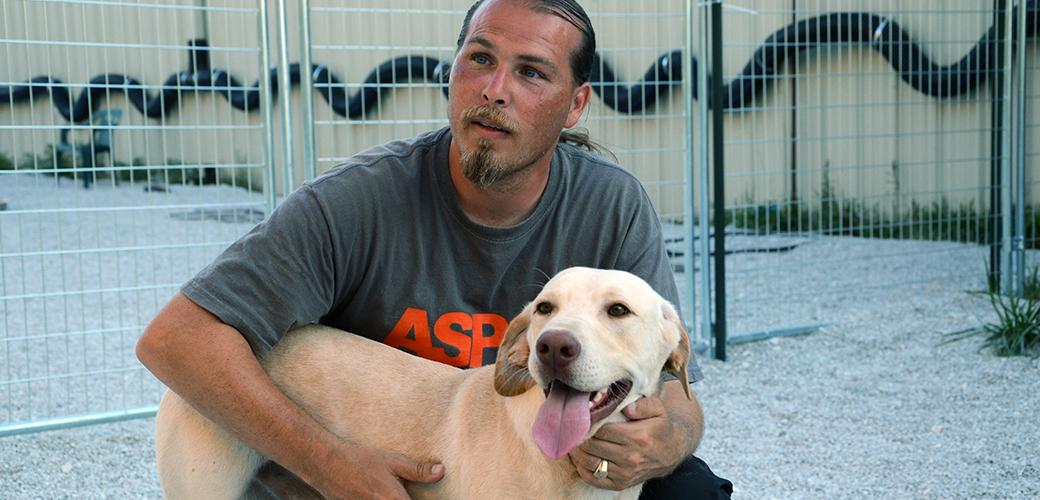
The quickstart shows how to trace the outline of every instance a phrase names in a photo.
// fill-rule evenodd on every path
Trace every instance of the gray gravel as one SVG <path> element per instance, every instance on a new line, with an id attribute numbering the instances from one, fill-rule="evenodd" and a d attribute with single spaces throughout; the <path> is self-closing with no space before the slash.
<path id="1" fill-rule="evenodd" d="M 821 261 L 813 252 L 834 252 L 902 255 L 904 263 L 887 256 L 880 266 L 848 266 L 841 279 L 862 285 L 863 293 L 828 294 L 825 290 L 834 273 L 825 266 L 796 266 L 803 288 L 788 283 L 778 292 L 810 306 L 801 321 L 835 322 L 811 334 L 730 346 L 728 362 L 699 358 L 707 379 L 694 387 L 705 412 L 706 433 L 699 453 L 718 474 L 734 481 L 737 499 L 1023 499 L 1040 497 L 1040 361 L 1028 358 L 1003 359 L 981 351 L 978 339 L 940 346 L 942 335 L 994 319 L 988 300 L 963 292 L 980 288 L 981 273 L 941 273 L 943 269 L 980 269 L 981 248 L 940 243 L 866 241 L 849 238 L 815 238 L 776 259 Z M 153 419 L 147 419 L 0 439 L 0 499 L 161 498 L 153 453 Z M 735 308 L 732 315 L 747 324 L 768 324 L 786 310 L 764 306 Z M 775 283 L 775 275 L 758 282 L 746 274 L 728 285 L 733 297 L 749 297 Z M 136 192 L 141 186 L 120 186 L 112 194 Z M 927 274 L 927 279 L 913 280 L 914 272 Z M 921 255 L 940 256 L 922 264 Z M 898 287 L 876 286 L 880 283 L 905 283 Z"/>

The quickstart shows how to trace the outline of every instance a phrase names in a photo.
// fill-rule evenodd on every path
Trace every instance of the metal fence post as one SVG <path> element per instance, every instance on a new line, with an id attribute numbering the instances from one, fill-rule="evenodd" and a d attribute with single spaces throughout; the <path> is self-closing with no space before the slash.
<path id="1" fill-rule="evenodd" d="M 282 159 L 283 197 L 295 190 L 295 157 L 293 153 L 292 98 L 291 78 L 290 74 L 291 64 L 289 58 L 288 23 L 288 9 L 285 0 L 278 0 L 278 79 L 282 134 Z"/>
<path id="2" fill-rule="evenodd" d="M 994 292 L 1011 291 L 1012 283 L 1010 276 L 1010 194 L 1008 187 L 1010 180 L 1010 165 L 1008 160 L 1010 144 L 1009 140 L 1010 112 L 1008 104 L 1011 93 L 1011 79 L 1007 72 L 1010 56 L 1011 45 L 1009 41 L 1010 31 L 1008 0 L 994 0 L 993 9 L 995 39 L 1001 41 L 996 52 L 991 87 L 993 94 L 991 125 L 990 220 L 990 254 L 989 289 Z"/>
<path id="3" fill-rule="evenodd" d="M 694 107 L 693 91 L 698 82 L 694 82 L 694 32 L 696 21 L 695 0 L 684 0 L 683 56 L 682 65 L 684 129 L 683 139 L 684 155 L 683 181 L 684 185 L 683 198 L 683 231 L 684 237 L 683 272 L 685 276 L 683 309 L 686 313 L 687 328 L 690 333 L 695 332 L 696 304 L 695 266 L 696 224 L 694 224 L 696 191 L 696 141 L 692 138 L 696 127 L 696 115 Z M 695 334 L 692 340 L 700 347 Z"/>
<path id="4" fill-rule="evenodd" d="M 314 108 L 314 90 L 311 51 L 310 0 L 300 0 L 300 52 L 301 56 L 300 69 L 300 86 L 302 109 L 302 131 L 303 163 L 304 179 L 309 180 L 317 176 L 315 141 Z"/>
<path id="5" fill-rule="evenodd" d="M 273 94 L 271 86 L 270 71 L 272 67 L 270 48 L 269 21 L 269 10 L 267 0 L 257 0 L 258 14 L 258 36 L 261 53 L 258 84 L 261 98 L 261 108 L 263 135 L 262 148 L 264 167 L 263 189 L 265 204 L 265 217 L 270 215 L 276 205 L 276 174 L 274 146 Z"/>
<path id="6" fill-rule="evenodd" d="M 717 359 L 725 361 L 726 354 L 725 259 L 725 188 L 724 175 L 725 171 L 724 142 L 723 64 L 722 63 L 723 36 L 722 1 L 714 1 L 711 7 L 712 19 L 712 42 L 711 53 L 712 75 L 711 79 L 712 135 L 714 214 L 715 294 L 715 311 L 714 354 Z"/>
<path id="7" fill-rule="evenodd" d="M 1012 207 L 1012 142 L 1013 138 L 1012 125 L 1012 115 L 1013 79 L 1011 70 L 1012 66 L 1014 45 L 1013 38 L 1013 2 L 1009 0 L 1000 0 L 1002 8 L 1001 13 L 1004 26 L 1001 50 L 1003 63 L 1000 68 L 1002 75 L 1003 92 L 1002 113 L 1001 159 L 1002 181 L 1001 185 L 1002 195 L 1001 211 L 1002 235 L 1001 241 L 1002 257 L 1001 273 L 1005 280 L 1004 291 L 1008 294 L 1014 294 L 1015 288 L 1011 270 L 1013 250 L 1012 242 L 1014 217 Z"/>
<path id="8" fill-rule="evenodd" d="M 1017 56 L 1013 66 L 1017 67 L 1016 84 L 1013 101 L 1017 105 L 1013 127 L 1015 144 L 1014 183 L 1015 188 L 1014 205 L 1014 219 L 1015 225 L 1012 249 L 1014 256 L 1013 260 L 1015 289 L 1019 296 L 1024 296 L 1025 292 L 1024 288 L 1026 268 L 1025 255 L 1025 210 L 1026 200 L 1025 179 L 1026 108 L 1027 62 L 1026 53 L 1028 0 L 1019 0 L 1017 26 L 1016 25 L 1017 37 L 1014 41 L 1016 45 Z"/>
<path id="9" fill-rule="evenodd" d="M 700 237 L 702 336 L 705 340 L 705 350 L 711 342 L 713 318 L 711 298 L 711 282 L 709 278 L 711 271 L 710 219 L 709 156 L 709 133 L 708 74 L 704 67 L 698 70 L 698 117 L 699 135 L 698 139 L 699 155 L 699 195 L 699 221 Z M 706 62 L 710 40 L 710 16 L 708 3 L 703 3 L 699 12 L 699 28 L 700 32 L 698 52 L 698 60 L 702 63 Z"/>

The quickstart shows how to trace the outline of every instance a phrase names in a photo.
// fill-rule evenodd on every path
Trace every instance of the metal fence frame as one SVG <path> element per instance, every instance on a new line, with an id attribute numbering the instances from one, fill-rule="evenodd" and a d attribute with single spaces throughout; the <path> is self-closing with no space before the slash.
<path id="1" fill-rule="evenodd" d="M 726 344 L 815 329 L 820 324 L 796 324 L 726 335 L 727 304 L 740 304 L 726 296 L 725 212 L 740 208 L 726 203 L 724 181 L 733 174 L 725 172 L 723 150 L 738 143 L 720 133 L 733 115 L 709 111 L 723 109 L 722 83 L 738 77 L 720 71 L 723 49 L 734 45 L 725 39 L 726 16 L 749 8 L 714 1 L 703 3 L 686 0 L 681 8 L 685 23 L 682 32 L 684 54 L 696 54 L 701 66 L 698 72 L 691 63 L 682 65 L 683 162 L 682 179 L 655 180 L 652 184 L 681 186 L 683 201 L 682 213 L 667 214 L 670 219 L 681 219 L 685 224 L 678 247 L 685 274 L 683 308 L 701 350 L 713 348 L 713 355 L 724 359 Z M 256 14 L 259 74 L 268 75 L 268 68 L 277 67 L 278 104 L 267 77 L 258 79 L 261 138 L 259 143 L 264 191 L 261 204 L 266 214 L 277 204 L 276 185 L 290 191 L 299 180 L 316 177 L 320 163 L 331 159 L 318 157 L 319 141 L 315 125 L 324 126 L 315 109 L 316 76 L 299 68 L 313 68 L 311 13 L 317 9 L 310 0 L 301 0 L 294 10 L 286 0 L 256 0 L 255 8 L 244 8 Z M 1038 127 L 1031 123 L 1030 103 L 1038 98 L 1027 91 L 1035 68 L 1028 66 L 1026 37 L 1012 34 L 1027 32 L 1026 15 L 1014 17 L 1012 7 L 1035 13 L 1035 0 L 994 0 L 995 21 L 1004 23 L 1002 53 L 1005 63 L 998 69 L 1003 95 L 994 99 L 1002 113 L 992 129 L 996 151 L 991 156 L 1003 181 L 993 184 L 999 192 L 1000 241 L 992 246 L 999 257 L 1001 286 L 1019 291 L 1026 268 L 1024 255 L 1026 243 L 1024 226 L 1027 216 L 1028 163 L 1037 154 L 1028 148 L 1027 132 Z M 72 415 L 45 415 L 17 421 L 0 421 L 0 437 L 17 434 L 153 416 L 158 408 L 154 403 Z M 4 291 L 4 305 L 16 300 L 94 293 L 135 294 L 134 286 L 109 289 L 49 291 L 32 296 Z M 119 253 L 127 248 L 99 246 L 88 248 L 60 248 L 49 253 L 63 257 L 103 252 Z M 28 377 L 8 374 L 0 383 L 0 392 L 10 397 L 12 385 L 47 381 L 52 376 Z M 4 262 L 41 257 L 49 251 L 35 250 L 27 252 L 0 252 L 0 279 Z M 293 105 L 293 43 L 298 43 L 300 104 Z M 137 207 L 138 211 L 203 210 L 210 206 L 174 203 L 155 207 Z M 122 366 L 101 368 L 102 375 L 145 372 L 133 359 Z M 14 343 L 30 336 L 27 332 L 8 332 L 0 341 L 8 351 L 7 361 Z M 147 288 L 171 293 L 179 283 L 149 284 Z M 184 9 L 205 11 L 215 9 L 204 0 L 198 0 Z M 77 212 L 73 209 L 21 211 L 25 214 Z M 170 168 L 169 164 L 119 167 L 128 170 L 147 170 L 152 167 Z M 93 212 L 126 211 L 126 207 L 93 207 Z M 120 328 L 136 332 L 145 325 L 133 322 Z M 157 382 L 150 389 L 156 402 L 162 388 Z M 229 242 L 219 238 L 204 244 L 212 246 Z M 55 130 L 61 126 L 51 124 L 34 128 Z M 240 207 L 253 207 L 256 201 L 245 201 Z M 97 332 L 71 332 L 85 337 Z M 302 164 L 296 160 L 296 151 L 302 152 Z M 269 32 L 271 26 L 277 26 L 273 40 Z M 303 124 L 293 120 L 298 111 Z M 84 3 L 70 0 L 67 4 L 77 6 Z M 298 42 L 293 37 L 294 25 L 299 36 Z M 21 83 L 13 81 L 0 83 L 9 86 Z M 60 374 L 55 377 L 66 378 L 74 374 Z M 709 85 L 709 72 L 716 82 Z M 15 124 L 6 129 L 26 128 Z M 10 210 L 0 217 L 14 215 Z M 754 7 L 754 0 L 744 3 Z"/>
<path id="2" fill-rule="evenodd" d="M 992 40 L 996 47 L 992 54 L 997 61 L 990 70 L 981 70 L 988 75 L 988 85 L 992 93 L 988 104 L 992 109 L 991 152 L 990 202 L 993 208 L 991 216 L 982 216 L 989 224 L 990 238 L 989 281 L 991 289 L 999 289 L 1007 293 L 1022 294 L 1028 266 L 1026 255 L 1027 185 L 1028 155 L 1026 134 L 1030 109 L 1027 96 L 1027 33 L 1034 32 L 1038 10 L 1037 2 L 1024 0 L 993 0 L 992 5 Z M 725 285 L 727 276 L 724 219 L 730 211 L 740 210 L 739 206 L 721 200 L 725 192 L 723 184 L 734 175 L 723 169 L 723 153 L 730 141 L 719 137 L 724 129 L 722 118 L 713 110 L 722 109 L 723 83 L 717 77 L 710 86 L 712 110 L 702 101 L 700 109 L 699 170 L 702 181 L 699 247 L 703 269 L 711 269 L 714 282 L 702 276 L 699 312 L 715 358 L 726 359 L 726 344 L 766 339 L 770 337 L 810 333 L 831 323 L 796 324 L 728 334 L 726 307 L 743 305 L 739 300 L 727 302 Z M 723 6 L 721 2 L 700 3 L 699 15 L 702 47 L 698 55 L 703 62 L 715 57 L 711 71 L 720 72 L 718 48 L 731 42 L 723 40 Z M 874 48 L 882 53 L 887 35 L 884 31 L 893 18 L 889 17 L 880 24 L 874 34 Z M 714 235 L 709 235 L 708 221 L 704 214 L 708 206 L 708 181 L 712 188 Z M 835 3 L 824 0 L 791 3 L 806 6 L 803 15 L 809 18 L 816 14 L 810 7 Z M 701 96 L 709 89 L 707 71 L 702 71 L 700 79 Z M 812 50 L 822 50 L 823 42 L 797 42 Z M 727 83 L 746 76 L 749 63 L 744 75 L 726 74 Z M 725 5 L 741 14 L 758 13 L 752 10 Z M 754 274 L 760 270 L 752 266 L 740 271 Z M 769 70 L 765 70 L 764 80 L 775 77 Z M 791 34 L 780 30 L 773 37 Z M 792 12 L 801 12 L 792 5 Z"/>
<path id="3" fill-rule="evenodd" d="M 43 157 L 29 148 L 24 161 L 16 153 L 14 170 L 0 171 L 21 192 L 4 192 L 4 209 L 0 214 L 0 265 L 2 333 L 0 343 L 0 437 L 155 416 L 163 387 L 133 356 L 133 345 L 144 326 L 180 285 L 276 205 L 271 82 L 260 77 L 253 88 L 224 79 L 228 72 L 208 67 L 212 55 L 231 61 L 254 57 L 260 76 L 271 68 L 266 0 L 244 0 L 253 6 L 225 3 L 209 6 L 207 0 L 167 4 L 119 4 L 74 1 L 9 4 L 3 10 L 8 21 L 15 6 L 41 26 L 40 9 L 66 19 L 62 30 L 24 33 L 2 21 L 4 50 L 49 47 L 73 55 L 92 49 L 103 54 L 101 63 L 133 68 L 188 56 L 188 66 L 159 85 L 108 70 L 85 85 L 60 80 L 75 68 L 28 65 L 40 73 L 26 75 L 12 71 L 11 80 L 0 83 L 5 107 L 27 99 L 29 111 L 56 108 L 53 118 L 32 114 L 26 123 L 13 122 L 0 127 L 0 134 L 31 131 L 57 143 L 57 129 L 68 130 L 72 142 L 77 131 L 91 131 L 93 126 L 78 115 L 85 108 L 88 116 L 103 107 L 124 111 L 107 164 L 92 165 L 79 158 L 96 154 L 90 137 L 62 160 L 58 147 L 49 145 Z M 163 41 L 162 24 L 173 24 L 176 37 L 193 31 L 178 24 L 193 17 L 215 16 L 239 22 L 255 17 L 257 43 L 252 49 L 235 46 L 207 47 L 204 21 L 202 37 L 174 44 Z M 168 148 L 167 138 L 183 134 L 210 134 L 249 151 L 244 159 L 184 162 L 169 155 L 186 152 L 183 147 Z M 182 124 L 178 112 L 198 114 L 205 100 L 226 105 L 229 112 L 211 112 L 228 123 Z M 153 30 L 137 34 L 141 41 L 128 43 L 111 34 L 109 21 L 132 22 L 154 21 Z M 93 32 L 69 22 L 98 8 L 117 15 Z M 255 125 L 232 114 L 234 106 L 247 113 L 250 90 L 257 96 L 261 117 Z M 89 189 L 75 190 L 68 200 L 48 193 L 67 183 L 95 177 Z M 138 189 L 121 201 L 98 197 L 115 190 L 126 175 Z M 65 327 L 38 319 L 56 304 L 66 309 Z M 216 198 L 195 195 L 224 176 L 227 189 Z M 56 219 L 74 238 L 43 233 L 44 222 Z M 123 222 L 138 231 L 144 227 L 148 234 L 122 235 L 115 226 Z M 101 320 L 71 317 L 100 307 Z M 116 152 L 136 158 L 127 164 L 115 162 Z M 258 131 L 264 136 L 256 146 L 247 136 Z M 155 144 L 128 139 L 152 134 Z M 122 54 L 122 61 L 109 61 L 109 54 Z M 55 272 L 63 283 L 49 284 Z M 113 265 L 115 273 L 102 268 L 102 262 Z"/>
<path id="4" fill-rule="evenodd" d="M 69 91 L 69 99 L 75 100 L 77 90 L 83 97 L 97 88 L 102 90 L 87 101 L 91 107 L 97 102 L 116 99 L 138 89 L 148 93 L 172 91 L 175 97 L 185 96 L 184 106 L 198 108 L 198 104 L 191 101 L 202 96 L 224 95 L 231 104 L 231 92 L 258 92 L 260 120 L 260 139 L 257 143 L 264 171 L 258 177 L 263 188 L 262 205 L 265 215 L 277 205 L 279 192 L 291 191 L 299 182 L 316 176 L 320 160 L 329 165 L 337 159 L 337 154 L 323 154 L 319 159 L 315 124 L 330 130 L 339 125 L 332 120 L 316 117 L 314 94 L 322 90 L 329 91 L 339 89 L 364 91 L 364 85 L 345 84 L 341 87 L 319 83 L 318 74 L 307 70 L 315 66 L 311 63 L 312 47 L 316 46 L 311 38 L 311 12 L 322 10 L 309 0 L 302 0 L 294 5 L 284 0 L 241 0 L 236 5 L 230 0 L 225 3 L 213 0 L 193 0 L 185 3 L 180 2 L 143 8 L 161 9 L 174 15 L 190 16 L 200 15 L 204 26 L 202 37 L 196 36 L 186 45 L 159 44 L 158 49 L 142 42 L 141 49 L 189 52 L 189 69 L 176 75 L 161 86 L 132 82 L 129 87 L 113 87 L 113 80 L 106 74 L 86 89 L 74 83 L 60 85 Z M 88 375 L 75 369 L 41 367 L 37 375 L 27 374 L 21 367 L 13 368 L 13 360 L 24 349 L 34 349 L 26 344 L 38 335 L 11 325 L 0 338 L 0 355 L 7 351 L 3 362 L 9 365 L 0 370 L 6 378 L 0 381 L 0 393 L 6 392 L 6 413 L 6 421 L 0 420 L 0 437 L 152 416 L 157 410 L 157 404 L 127 405 L 105 403 L 100 411 L 64 413 L 67 405 L 61 400 L 46 403 L 46 408 L 41 411 L 18 409 L 24 405 L 19 395 L 40 386 L 45 391 L 57 380 L 77 380 Z M 209 29 L 209 15 L 220 10 L 247 11 L 255 15 L 257 29 L 255 54 L 258 60 L 260 78 L 252 89 L 219 82 L 220 72 L 216 65 L 209 67 L 210 57 L 220 52 L 222 47 L 209 45 L 206 34 Z M 53 99 L 54 81 L 23 81 L 26 75 L 16 74 L 0 86 L 9 89 L 3 96 L 6 105 L 13 107 L 16 97 L 12 89 L 27 89 L 37 97 L 29 101 L 31 106 L 61 105 L 61 99 Z M 6 44 L 40 43 L 58 46 L 108 48 L 104 43 L 95 42 L 90 38 L 76 38 L 81 36 L 73 30 L 68 32 L 27 34 L 24 41 L 4 35 Z M 603 0 L 601 8 L 607 11 L 599 18 L 607 23 L 630 17 L 636 21 L 661 15 L 639 11 L 648 7 L 659 8 L 670 4 L 663 2 L 635 6 L 623 1 Z M 116 378 L 128 373 L 150 377 L 133 357 L 131 349 L 123 345 L 119 363 L 105 364 L 93 372 L 95 376 Z M 160 129 L 201 133 L 213 127 L 167 124 L 177 112 L 175 107 L 170 111 L 165 110 L 150 118 L 142 118 L 129 109 L 127 114 L 146 122 L 138 128 L 151 130 Z M 131 19 L 134 9 L 143 7 L 136 4 L 125 5 L 68 0 L 50 3 L 62 16 L 76 15 L 97 8 L 129 9 Z M 40 212 L 79 214 L 87 210 L 75 203 L 69 207 L 54 209 L 14 209 L 2 213 L 0 231 L 15 232 L 20 217 Z M 384 10 L 388 12 L 402 11 L 406 15 L 420 14 L 427 11 L 427 0 L 401 0 L 400 4 L 376 9 L 348 5 L 343 9 L 361 12 Z M 662 119 L 644 103 L 642 108 L 621 112 L 615 116 L 590 118 L 591 127 L 614 120 L 636 119 L 646 122 Z M 132 294 L 139 293 L 130 287 L 89 291 L 77 290 L 74 283 L 66 283 L 49 295 L 59 298 L 87 293 L 124 293 L 129 301 L 140 301 Z M 78 254 L 117 253 L 125 250 L 117 243 L 98 242 L 81 248 L 61 247 L 55 253 L 61 256 Z M 163 205 L 139 207 L 139 212 L 164 213 L 168 210 L 209 210 L 208 206 L 197 206 L 190 204 L 171 203 Z M 412 85 L 392 77 L 389 82 L 382 80 L 379 85 L 395 89 L 424 88 L 439 88 L 440 82 Z M 122 328 L 134 338 L 164 299 L 156 296 L 154 309 L 151 314 L 143 313 L 140 319 Z M 159 164 L 116 165 L 113 170 L 137 172 L 171 167 L 165 160 Z M 661 97 L 666 93 L 673 93 L 679 82 L 676 76 L 660 82 L 660 88 L 646 95 L 648 99 Z M 682 179 L 659 178 L 646 183 L 653 189 L 682 188 Z M 159 295 L 172 294 L 180 283 L 176 278 L 161 284 L 146 286 L 153 290 L 161 290 Z M 7 253 L 0 252 L 0 268 L 5 263 L 15 263 L 27 253 L 18 249 Z M 637 148 L 624 148 L 615 154 L 637 156 L 655 147 L 641 145 Z M 41 128 L 34 118 L 28 123 L 13 123 L 8 130 L 24 130 Z M 63 342 L 70 336 L 87 336 L 84 332 L 54 331 L 50 336 Z M 163 388 L 152 378 L 149 398 L 156 404 Z M 2 299 L 6 305 L 21 298 L 5 286 Z M 634 90 L 638 76 L 633 75 L 630 81 L 621 82 L 618 88 L 624 91 Z M 97 205 L 91 210 L 99 214 L 122 210 L 123 208 Z M 197 170 L 219 170 L 222 165 L 188 165 Z M 462 7 L 453 11 L 460 22 L 468 3 L 454 2 Z M 668 71 L 668 56 L 657 61 L 658 71 Z M 62 173 L 62 165 L 51 165 L 47 175 Z M 77 175 L 92 173 L 83 171 L 82 166 L 74 163 L 72 171 Z M 62 356 L 75 356 L 79 346 L 66 349 Z M 46 104 L 43 96 L 36 93 L 51 93 L 52 101 Z M 187 280 L 195 271 L 185 271 L 179 280 Z M 182 191 L 191 186 L 187 181 L 174 188 Z M 450 54 L 455 48 L 446 44 L 442 51 Z M 23 172 L 13 171 L 1 175 L 29 175 Z M 199 269 L 206 262 L 194 262 L 192 269 Z M 645 52 L 655 52 L 663 48 L 641 48 Z M 444 116 L 438 116 L 436 123 L 448 123 Z M 377 124 L 387 121 L 377 118 L 366 120 Z M 665 148 L 675 150 L 681 154 L 681 146 L 669 146 Z M 117 17 L 122 18 L 127 12 L 116 9 Z M 620 68 L 622 74 L 628 69 L 642 72 L 641 68 Z M 46 177 L 56 183 L 64 182 L 58 177 Z M 294 100 L 297 87 L 303 99 Z M 257 202 L 251 201 L 243 206 L 250 209 Z M 74 123 L 79 119 L 74 117 L 72 127 L 87 128 Z M 626 49 L 617 49 L 617 54 L 626 55 Z M 128 107 L 129 97 L 125 97 L 122 105 Z M 106 169 L 98 168 L 97 172 L 105 176 Z M 220 240 L 219 245 L 226 245 L 231 240 Z M 629 17 L 624 9 L 635 9 Z M 324 15 L 336 9 L 324 8 Z M 653 88 L 654 82 L 647 82 L 646 88 Z M 672 213 L 671 217 L 681 217 L 683 213 Z M 146 22 L 161 22 L 157 18 Z M 164 98 L 156 97 L 161 105 Z M 448 13 L 442 9 L 433 12 Z M 54 76 L 48 68 L 48 77 Z M 682 119 L 674 116 L 666 119 Z M 29 418 L 17 418 L 20 414 Z M 275 84 L 278 91 L 271 90 Z M 148 119 L 160 121 L 155 124 Z M 225 207 L 234 211 L 236 207 Z M 40 236 L 41 243 L 46 237 Z"/>

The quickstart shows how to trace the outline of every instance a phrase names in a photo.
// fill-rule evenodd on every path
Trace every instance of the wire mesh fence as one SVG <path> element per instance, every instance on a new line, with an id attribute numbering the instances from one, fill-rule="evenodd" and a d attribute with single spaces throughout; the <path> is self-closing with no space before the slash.
<path id="1" fill-rule="evenodd" d="M 263 168 L 261 124 L 242 99 L 251 89 L 226 75 L 256 75 L 261 67 L 257 42 L 258 10 L 255 2 L 184 2 L 138 3 L 70 2 L 4 2 L 0 8 L 0 55 L 6 62 L 0 70 L 0 357 L 0 428 L 12 433 L 31 423 L 117 418 L 156 404 L 162 387 L 136 360 L 133 347 L 146 324 L 182 283 L 263 217 L 266 209 L 259 172 Z M 209 37 L 208 27 L 235 25 L 250 27 L 234 37 Z"/>
<path id="2" fill-rule="evenodd" d="M 735 2 L 723 11 L 726 92 L 725 165 L 726 209 L 727 235 L 726 277 L 727 331 L 733 334 L 791 330 L 804 332 L 840 319 L 842 311 L 828 310 L 826 303 L 861 294 L 885 293 L 890 287 L 939 286 L 957 276 L 979 276 L 979 291 L 987 289 L 986 275 L 1008 286 L 1011 239 L 1009 206 L 1030 199 L 1012 200 L 1012 154 L 1009 148 L 1016 126 L 1009 115 L 1014 96 L 1011 84 L 1012 17 L 1022 24 L 1021 32 L 1033 36 L 1036 9 L 1032 2 L 992 2 L 794 0 Z M 890 265 L 908 266 L 897 282 L 872 279 L 872 268 Z M 775 312 L 771 315 L 750 314 L 763 309 Z"/>
<path id="3" fill-rule="evenodd" d="M 259 0 L 162 0 L 152 3 L 65 1 L 0 3 L 0 129 L 0 315 L 0 434 L 35 429 L 55 418 L 86 421 L 148 414 L 163 389 L 137 362 L 132 350 L 142 328 L 182 283 L 265 216 L 287 189 L 369 147 L 447 125 L 446 77 L 469 0 L 313 0 L 294 3 Z M 1036 133 L 1035 48 L 1022 38 L 1021 81 L 1011 79 L 1008 45 L 1015 29 L 1032 39 L 1036 19 L 1034 1 L 748 0 L 725 3 L 722 18 L 725 210 L 711 215 L 727 223 L 725 274 L 728 330 L 733 334 L 804 330 L 839 320 L 834 298 L 884 292 L 889 287 L 932 286 L 952 275 L 977 275 L 983 289 L 989 268 L 1007 263 L 1012 236 L 1035 248 L 1031 137 Z M 590 108 L 579 124 L 643 181 L 664 223 L 674 256 L 712 253 L 708 238 L 696 242 L 690 230 L 700 214 L 688 208 L 697 189 L 697 134 L 709 122 L 691 106 L 696 80 L 683 81 L 683 71 L 704 75 L 709 61 L 696 61 L 698 24 L 687 18 L 706 13 L 696 2 L 585 0 L 600 41 Z M 870 279 L 876 266 L 906 266 L 898 282 Z M 676 274 L 679 281 L 711 278 L 710 270 L 688 264 Z M 1000 233 L 1013 205 L 1022 209 L 1021 231 Z M 712 307 L 684 305 L 690 323 L 699 326 Z M 1012 182 L 1012 158 L 1024 174 Z"/>
<path id="4" fill-rule="evenodd" d="M 396 138 L 409 137 L 448 125 L 446 82 L 465 11 L 473 4 L 468 0 L 435 2 L 412 0 L 376 6 L 370 2 L 330 2 L 310 1 L 312 52 L 316 91 L 323 97 L 315 103 L 315 137 L 318 171 L 323 171 L 355 153 Z M 597 30 L 598 42 L 596 74 L 610 84 L 593 86 L 597 95 L 579 126 L 585 128 L 618 158 L 619 163 L 635 172 L 651 192 L 664 217 L 682 217 L 682 104 L 678 69 L 659 77 L 663 57 L 666 72 L 668 58 L 682 47 L 683 8 L 679 2 L 629 2 L 602 0 L 583 2 Z"/>

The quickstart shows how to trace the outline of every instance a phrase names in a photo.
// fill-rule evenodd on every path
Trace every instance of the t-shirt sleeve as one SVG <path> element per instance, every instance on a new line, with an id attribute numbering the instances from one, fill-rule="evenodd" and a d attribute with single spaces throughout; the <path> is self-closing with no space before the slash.
<path id="1" fill-rule="evenodd" d="M 317 321 L 330 308 L 335 284 L 333 265 L 334 243 L 325 212 L 307 184 L 292 193 L 267 219 L 221 253 L 213 262 L 182 286 L 181 291 L 190 299 L 239 331 L 247 340 L 256 355 L 263 356 L 292 328 Z"/>
<path id="2" fill-rule="evenodd" d="M 631 223 L 624 236 L 620 267 L 644 279 L 656 291 L 673 305 L 682 319 L 681 306 L 673 272 L 666 253 L 660 221 L 648 196 L 639 185 L 632 194 L 635 208 L 632 213 Z M 701 381 L 704 377 L 695 355 L 691 353 L 690 361 L 687 367 L 689 383 Z M 690 336 L 691 347 L 695 340 Z"/>

